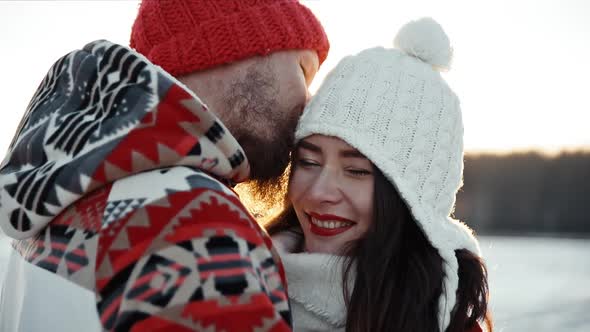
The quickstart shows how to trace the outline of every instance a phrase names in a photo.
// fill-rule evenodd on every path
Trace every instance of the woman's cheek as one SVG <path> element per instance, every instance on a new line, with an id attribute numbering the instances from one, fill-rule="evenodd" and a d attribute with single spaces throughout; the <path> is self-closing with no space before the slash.
<path id="1" fill-rule="evenodd" d="M 310 180 L 306 180 L 305 172 L 300 169 L 296 169 L 293 173 L 289 184 L 288 191 L 288 197 L 291 202 L 297 202 L 305 190 L 305 183 Z"/>

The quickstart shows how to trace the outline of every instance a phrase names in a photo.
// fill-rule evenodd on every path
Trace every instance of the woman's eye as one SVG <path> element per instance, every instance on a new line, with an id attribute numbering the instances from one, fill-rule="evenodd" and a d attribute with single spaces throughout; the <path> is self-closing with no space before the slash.
<path id="1" fill-rule="evenodd" d="M 352 175 L 357 177 L 361 177 L 373 174 L 369 171 L 364 169 L 347 169 L 347 172 Z"/>
<path id="2" fill-rule="evenodd" d="M 298 165 L 302 167 L 310 167 L 317 166 L 320 165 L 316 162 L 312 160 L 306 159 L 299 159 L 297 162 Z"/>

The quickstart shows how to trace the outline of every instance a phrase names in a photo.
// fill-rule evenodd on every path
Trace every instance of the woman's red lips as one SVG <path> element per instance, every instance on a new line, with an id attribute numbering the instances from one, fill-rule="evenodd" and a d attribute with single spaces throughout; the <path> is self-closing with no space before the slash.
<path id="1" fill-rule="evenodd" d="M 353 221 L 339 216 L 327 214 L 318 214 L 313 212 L 307 213 L 312 217 L 321 221 L 340 221 L 345 222 L 354 223 Z"/>
<path id="2" fill-rule="evenodd" d="M 333 215 L 322 215 L 314 213 L 309 213 L 310 219 L 310 230 L 313 234 L 321 236 L 332 236 L 340 234 L 346 231 L 351 228 L 355 224 L 351 220 L 341 217 Z M 347 223 L 346 226 L 337 227 L 333 228 L 328 228 L 317 225 L 311 220 L 312 218 L 324 222 L 334 221 Z"/>

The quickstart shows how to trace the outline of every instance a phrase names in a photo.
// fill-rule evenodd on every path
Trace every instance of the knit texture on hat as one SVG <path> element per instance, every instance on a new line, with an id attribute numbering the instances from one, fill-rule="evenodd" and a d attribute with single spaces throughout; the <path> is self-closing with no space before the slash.
<path id="1" fill-rule="evenodd" d="M 414 218 L 443 259 L 443 267 L 445 274 L 443 293 L 439 305 L 439 323 L 442 332 L 448 326 L 458 287 L 458 264 L 454 250 L 465 248 L 479 255 L 479 246 L 470 229 L 450 217 L 455 201 L 455 196 L 462 183 L 463 159 L 463 126 L 458 98 L 434 68 L 449 67 L 451 50 L 448 39 L 440 26 L 430 18 L 408 23 L 400 32 L 396 40 L 401 41 L 400 49 L 373 48 L 345 58 L 333 69 L 304 111 L 296 133 L 297 141 L 315 133 L 339 137 L 357 149 L 373 162 L 394 185 L 410 209 Z"/>
<path id="2" fill-rule="evenodd" d="M 317 51 L 321 65 L 327 56 L 329 48 L 329 42 L 321 24 L 309 9 L 295 0 L 143 0 L 131 32 L 130 46 L 174 76 L 177 76 L 258 55 L 265 55 L 279 50 L 300 49 L 312 49 Z"/>

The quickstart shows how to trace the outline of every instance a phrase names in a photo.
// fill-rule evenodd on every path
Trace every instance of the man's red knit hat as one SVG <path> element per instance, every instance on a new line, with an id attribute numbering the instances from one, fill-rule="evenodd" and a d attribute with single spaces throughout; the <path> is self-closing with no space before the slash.
<path id="1" fill-rule="evenodd" d="M 321 64 L 326 58 L 329 48 L 329 43 L 323 28 L 311 11 L 296 0 L 144 0 L 141 4 L 131 32 L 130 46 L 174 76 L 178 76 L 257 55 L 266 55 L 275 51 L 293 49 L 313 49 L 317 51 Z"/>

